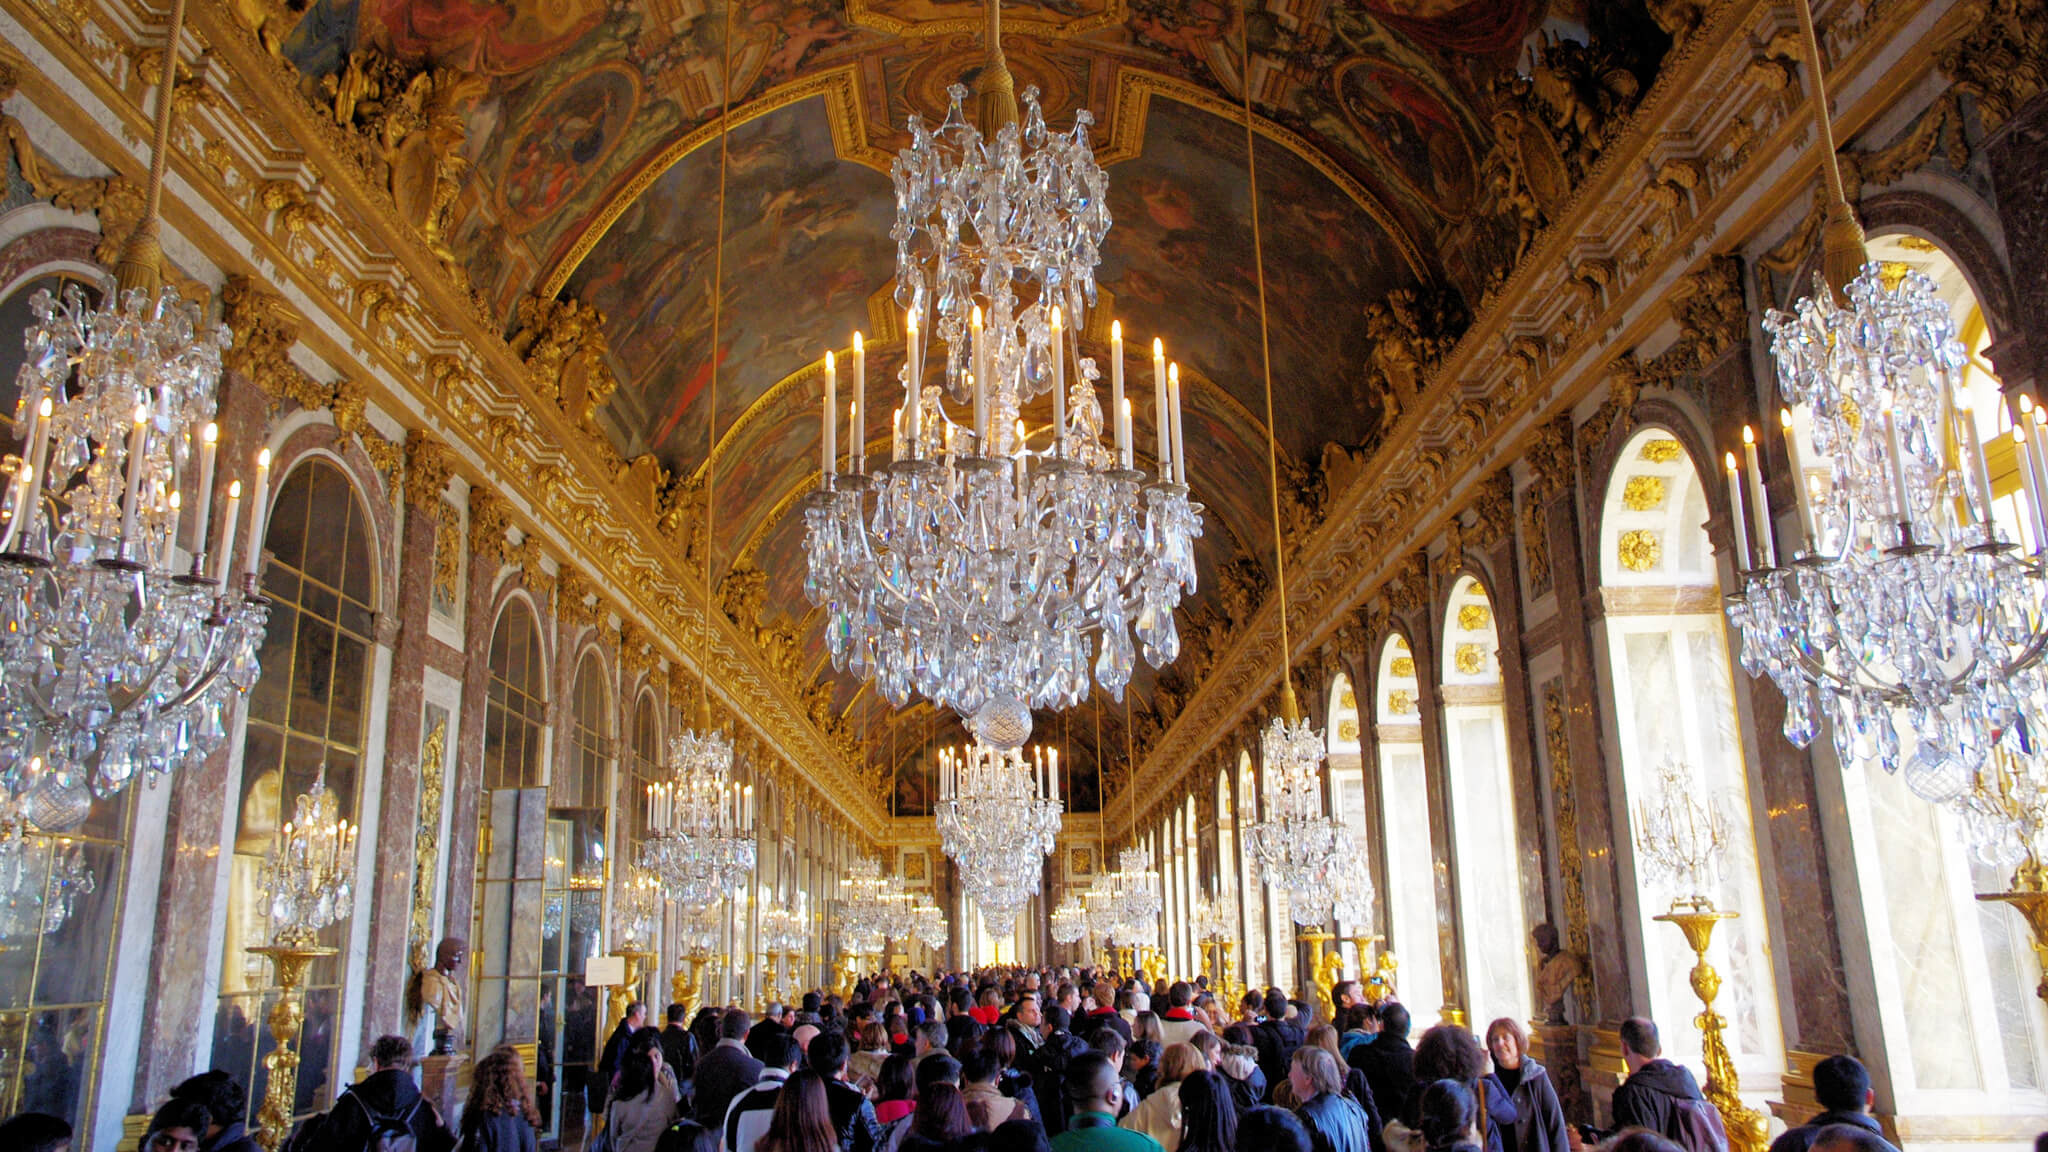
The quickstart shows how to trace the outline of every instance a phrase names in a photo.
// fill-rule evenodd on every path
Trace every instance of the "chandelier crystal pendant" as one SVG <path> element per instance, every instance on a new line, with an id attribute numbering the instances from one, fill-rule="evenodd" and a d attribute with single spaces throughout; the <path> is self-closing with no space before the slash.
<path id="1" fill-rule="evenodd" d="M 866 351 L 858 333 L 853 342 L 854 394 L 844 472 L 837 451 L 837 364 L 827 353 L 820 486 L 806 504 L 807 597 L 827 611 L 827 643 L 835 668 L 874 680 L 883 697 L 898 708 L 917 693 L 961 715 L 980 738 L 1000 748 L 1020 747 L 1031 731 L 1031 707 L 1071 708 L 1096 684 L 1120 699 L 1140 652 L 1156 668 L 1180 651 L 1174 611 L 1197 584 L 1192 542 L 1202 531 L 1201 505 L 1190 501 L 1180 421 L 1178 370 L 1155 339 L 1152 354 L 1158 467 L 1153 477 L 1134 467 L 1131 402 L 1125 397 L 1122 325 L 1111 325 L 1108 410 L 1097 397 L 1098 366 L 1079 352 L 1102 242 L 1110 225 L 1106 176 L 1092 155 L 1085 109 L 1067 135 L 1049 131 L 1033 90 L 1026 90 L 1021 126 L 1000 44 L 998 4 L 990 0 L 979 130 L 962 114 L 966 88 L 953 86 L 947 119 L 934 130 L 911 116 L 912 145 L 894 163 L 898 257 L 895 302 L 905 310 L 906 354 L 891 462 L 870 472 L 866 456 Z M 1026 425 L 1026 402 L 1049 393 L 1050 428 Z"/>
<path id="2" fill-rule="evenodd" d="M 934 809 L 943 849 L 960 869 L 963 888 L 976 903 L 991 934 L 1005 937 L 1013 932 L 1016 918 L 1041 887 L 1043 859 L 1054 849 L 1064 805 L 1057 795 L 1058 753 L 1039 747 L 1029 760 L 1020 748 L 1000 749 L 978 739 L 958 752 L 941 750 L 939 770 L 940 798 Z"/>
<path id="3" fill-rule="evenodd" d="M 352 910 L 356 864 L 357 828 L 339 816 L 338 798 L 325 784 L 324 767 L 308 792 L 296 797 L 292 820 L 282 826 L 259 879 L 258 904 L 267 910 L 276 944 L 292 948 L 315 948 L 318 931 L 346 917 Z"/>
<path id="4" fill-rule="evenodd" d="M 757 861 L 752 786 L 739 786 L 732 780 L 733 750 L 728 736 L 705 723 L 700 731 L 686 731 L 671 738 L 669 761 L 670 779 L 647 787 L 647 836 L 642 842 L 640 863 L 659 878 L 668 897 L 687 907 L 710 904 L 738 893 Z"/>

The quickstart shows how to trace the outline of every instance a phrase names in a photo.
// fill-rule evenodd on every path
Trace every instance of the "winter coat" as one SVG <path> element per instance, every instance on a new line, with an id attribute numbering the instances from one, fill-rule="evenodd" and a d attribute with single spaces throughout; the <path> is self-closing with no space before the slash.
<path id="1" fill-rule="evenodd" d="M 1370 1152 L 1371 1144 L 1368 1119 L 1363 1108 L 1354 1101 L 1339 1095 L 1320 1093 L 1300 1105 L 1295 1111 L 1310 1134 L 1313 1152 Z"/>
<path id="2" fill-rule="evenodd" d="M 1502 1133 L 1508 1152 L 1570 1152 L 1569 1134 L 1555 1086 L 1542 1064 L 1524 1055 L 1519 1071 L 1520 1076 L 1510 1094 L 1518 1115 L 1517 1120 Z M 1803 1147 L 1793 1152 L 1807 1152 Z"/>
<path id="3" fill-rule="evenodd" d="M 432 1105 L 423 1100 L 409 1072 L 395 1069 L 376 1072 L 346 1090 L 320 1122 L 316 1136 L 297 1146 L 308 1152 L 354 1152 L 368 1143 L 376 1117 L 404 1120 L 412 1130 L 417 1152 L 447 1152 L 455 1144 Z"/>
<path id="4" fill-rule="evenodd" d="M 1183 1123 L 1180 1099 L 1180 1082 L 1175 1082 L 1158 1088 L 1118 1122 L 1121 1128 L 1146 1134 L 1156 1140 L 1166 1152 L 1177 1152 L 1183 1135 Z"/>
<path id="5" fill-rule="evenodd" d="M 1642 1066 L 1615 1090 L 1611 1107 L 1615 1128 L 1642 1127 L 1674 1140 L 1678 1139 L 1677 1102 L 1686 1099 L 1703 1100 L 1703 1096 L 1696 1081 L 1689 1070 L 1668 1060 L 1656 1059 Z"/>
<path id="6" fill-rule="evenodd" d="M 606 1114 L 616 1152 L 652 1152 L 662 1132 L 678 1118 L 678 1091 L 673 1071 L 665 1065 L 646 1091 L 629 1099 L 613 1099 L 607 1106 Z"/>
<path id="7" fill-rule="evenodd" d="M 462 1149 L 466 1152 L 536 1152 L 536 1140 L 534 1130 L 522 1114 L 514 1112 L 483 1116 L 465 1115 L 463 1119 Z"/>
<path id="8" fill-rule="evenodd" d="M 1359 1046 L 1347 1056 L 1347 1062 L 1364 1073 L 1374 1097 L 1385 1114 L 1405 1111 L 1405 1104 L 1415 1084 L 1413 1049 L 1406 1037 L 1381 1033 L 1372 1043 Z"/>
<path id="9" fill-rule="evenodd" d="M 1864 1112 L 1831 1111 L 1821 1113 L 1804 1124 L 1787 1130 L 1771 1144 L 1769 1152 L 1809 1152 L 1821 1130 L 1835 1124 L 1851 1125 L 1882 1135 L 1882 1129 L 1876 1120 Z M 1896 1148 L 1887 1142 L 1887 1147 Z"/>

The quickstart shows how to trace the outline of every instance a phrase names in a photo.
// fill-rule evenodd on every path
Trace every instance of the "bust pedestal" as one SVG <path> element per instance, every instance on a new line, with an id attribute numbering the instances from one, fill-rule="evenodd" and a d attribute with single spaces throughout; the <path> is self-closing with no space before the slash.
<path id="1" fill-rule="evenodd" d="M 452 1128 L 456 1122 L 458 1105 L 465 1099 L 469 1083 L 469 1059 L 465 1054 L 456 1053 L 423 1057 L 419 1062 L 421 1094 L 438 1110 L 442 1120 Z"/>

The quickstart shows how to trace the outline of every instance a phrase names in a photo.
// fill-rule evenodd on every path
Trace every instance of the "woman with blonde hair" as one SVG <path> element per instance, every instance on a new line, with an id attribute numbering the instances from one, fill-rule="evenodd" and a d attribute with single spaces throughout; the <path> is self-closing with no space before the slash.
<path id="1" fill-rule="evenodd" d="M 1179 1095 L 1181 1081 L 1195 1072 L 1208 1069 L 1207 1061 L 1192 1044 L 1176 1043 L 1166 1047 L 1160 1058 L 1158 1084 L 1152 1093 L 1118 1123 L 1120 1127 L 1146 1134 L 1159 1142 L 1166 1152 L 1178 1152 L 1183 1130 L 1183 1118 Z"/>
<path id="2" fill-rule="evenodd" d="M 1493 1059 L 1494 1077 L 1506 1089 L 1518 1114 L 1515 1122 L 1500 1129 L 1504 1152 L 1569 1152 L 1569 1136 L 1556 1089 L 1543 1066 L 1528 1055 L 1528 1036 L 1519 1021 L 1504 1017 L 1493 1021 L 1485 1032 L 1485 1045 Z"/>

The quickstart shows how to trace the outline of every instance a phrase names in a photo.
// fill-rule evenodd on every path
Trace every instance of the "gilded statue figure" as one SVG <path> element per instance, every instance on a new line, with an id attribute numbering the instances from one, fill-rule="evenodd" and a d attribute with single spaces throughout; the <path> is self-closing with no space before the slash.
<path id="1" fill-rule="evenodd" d="M 408 1006 L 413 1023 L 415 1051 L 428 1051 L 433 1055 L 448 1055 L 467 1033 L 462 984 L 455 976 L 466 954 L 466 940 L 448 936 L 437 945 L 434 965 L 416 974 L 408 998 Z"/>
<path id="2" fill-rule="evenodd" d="M 1561 946 L 1557 930 L 1552 924 L 1544 923 L 1538 925 L 1530 934 L 1540 957 L 1536 977 L 1536 1000 L 1540 1013 L 1539 1023 L 1566 1024 L 1565 998 L 1584 971 L 1584 957 Z"/>

